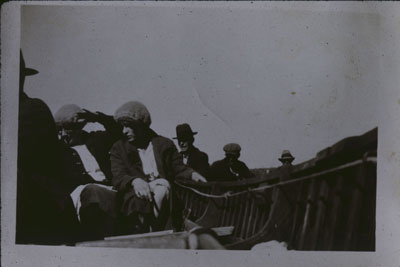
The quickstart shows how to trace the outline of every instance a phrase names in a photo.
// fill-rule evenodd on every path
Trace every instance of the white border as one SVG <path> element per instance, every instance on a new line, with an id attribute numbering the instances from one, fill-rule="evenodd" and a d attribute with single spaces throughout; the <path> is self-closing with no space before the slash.
<path id="1" fill-rule="evenodd" d="M 248 2 L 246 8 L 257 8 L 295 10 L 307 10 L 317 12 L 333 11 L 339 12 L 378 13 L 381 17 L 381 42 L 382 58 L 380 63 L 382 79 L 381 97 L 377 100 L 381 108 L 378 139 L 378 164 L 376 252 L 285 252 L 217 251 L 190 251 L 133 249 L 88 248 L 33 246 L 14 245 L 16 173 L 17 146 L 16 142 L 18 101 L 17 97 L 18 87 L 18 61 L 20 42 L 20 5 L 31 5 L 122 6 L 143 6 L 166 7 L 170 6 L 186 8 L 198 7 L 215 8 L 223 7 L 242 8 L 243 3 L 236 2 L 70 2 L 12 2 L 2 5 L 1 57 L 2 61 L 1 76 L 2 97 L 1 102 L 1 172 L 2 221 L 1 242 L 2 248 L 1 253 L 3 266 L 166 266 L 265 266 L 270 265 L 299 266 L 400 266 L 400 125 L 400 17 L 400 5 L 395 2 L 382 3 L 374 2 L 290 2 Z"/>

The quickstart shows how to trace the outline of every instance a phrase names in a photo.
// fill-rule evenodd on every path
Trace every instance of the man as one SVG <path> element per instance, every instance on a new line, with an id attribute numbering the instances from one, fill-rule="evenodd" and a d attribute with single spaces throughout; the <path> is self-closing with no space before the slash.
<path id="1" fill-rule="evenodd" d="M 93 113 L 78 106 L 73 104 L 68 104 L 61 107 L 54 115 L 59 134 L 60 139 L 70 147 L 73 147 L 74 149 L 79 155 L 87 172 L 92 176 L 94 180 L 110 184 L 112 174 L 111 173 L 109 154 L 111 147 L 122 135 L 122 128 L 114 120 L 112 116 L 108 116 L 100 112 Z M 88 123 L 94 123 L 96 122 L 104 126 L 105 131 L 95 131 L 87 132 L 82 129 Z"/>
<path id="2" fill-rule="evenodd" d="M 215 162 L 211 165 L 210 170 L 210 176 L 211 180 L 216 181 L 235 181 L 242 180 L 248 178 L 254 177 L 254 174 L 250 172 L 250 171 L 244 162 L 238 160 L 240 156 L 241 146 L 235 143 L 231 143 L 224 146 L 223 149 L 225 152 L 225 158 L 221 160 Z"/>
<path id="3" fill-rule="evenodd" d="M 71 192 L 79 185 L 87 182 L 86 177 L 69 175 L 76 172 L 70 166 L 66 166 L 66 159 L 70 156 L 59 141 L 57 137 L 56 126 L 52 115 L 47 105 L 41 100 L 28 97 L 23 91 L 25 76 L 34 75 L 37 71 L 25 67 L 25 63 L 21 51 L 20 58 L 20 99 L 19 112 L 17 194 L 16 244 L 63 244 L 75 241 L 79 234 L 79 225 L 70 196 Z"/>
<path id="4" fill-rule="evenodd" d="M 177 139 L 181 154 L 183 158 L 183 163 L 199 173 L 206 178 L 208 176 L 209 168 L 208 155 L 197 148 L 193 145 L 194 141 L 194 136 L 198 132 L 193 132 L 189 124 L 185 123 L 183 124 L 177 125 L 176 130 L 176 137 L 173 137 L 173 139 Z"/>
<path id="5" fill-rule="evenodd" d="M 155 230 L 162 230 L 166 221 L 162 214 L 166 211 L 166 206 L 170 191 L 170 183 L 176 178 L 190 179 L 200 182 L 206 182 L 206 179 L 198 173 L 183 164 L 181 157 L 172 141 L 155 133 L 150 127 L 151 121 L 150 113 L 142 103 L 135 101 L 131 101 L 126 103 L 116 110 L 114 119 L 122 124 L 125 138 L 115 143 L 111 150 L 111 163 L 113 175 L 113 183 L 116 188 L 122 195 L 122 205 L 121 212 L 127 220 L 127 226 L 136 226 L 133 232 L 145 232 L 149 231 L 149 226 Z"/>
<path id="6" fill-rule="evenodd" d="M 116 192 L 112 190 L 111 181 L 112 176 L 109 152 L 113 143 L 122 137 L 122 127 L 114 121 L 113 116 L 108 116 L 100 112 L 93 113 L 74 104 L 68 104 L 63 106 L 56 112 L 55 117 L 60 139 L 69 147 L 74 157 L 72 164 L 75 165 L 75 169 L 81 168 L 84 175 L 89 176 L 92 181 L 75 188 L 71 195 L 83 232 L 82 237 L 85 239 L 98 239 L 104 237 L 104 235 L 113 235 L 116 228 L 116 223 L 118 215 L 116 206 L 115 195 Z M 105 131 L 95 131 L 87 132 L 82 129 L 87 124 L 96 122 L 104 126 Z M 104 185 L 104 188 L 110 191 L 100 191 L 96 189 L 99 183 Z"/>
<path id="7" fill-rule="evenodd" d="M 285 166 L 290 165 L 291 166 L 293 161 L 294 161 L 295 158 L 292 155 L 289 150 L 283 150 L 283 151 L 280 158 L 279 159 L 280 162 L 281 160 L 282 166 Z"/>

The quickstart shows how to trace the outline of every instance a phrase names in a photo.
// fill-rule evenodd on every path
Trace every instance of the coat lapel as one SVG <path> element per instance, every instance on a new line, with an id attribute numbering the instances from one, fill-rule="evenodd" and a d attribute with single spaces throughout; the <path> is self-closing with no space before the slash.
<path id="1" fill-rule="evenodd" d="M 153 146 L 153 151 L 156 164 L 158 172 L 161 178 L 166 178 L 166 175 L 164 171 L 164 164 L 162 160 L 162 152 L 159 145 L 158 144 L 155 139 L 157 138 L 152 138 L 151 142 Z"/>
<path id="2" fill-rule="evenodd" d="M 128 162 L 129 160 L 129 165 L 134 173 L 138 173 L 142 176 L 144 177 L 143 168 L 142 162 L 136 147 L 128 142 L 126 142 L 125 145 L 127 156 Z"/>

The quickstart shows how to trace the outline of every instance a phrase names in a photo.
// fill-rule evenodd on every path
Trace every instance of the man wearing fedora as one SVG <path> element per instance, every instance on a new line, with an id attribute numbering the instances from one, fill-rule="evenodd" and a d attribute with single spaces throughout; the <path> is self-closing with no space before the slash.
<path id="1" fill-rule="evenodd" d="M 188 166 L 194 170 L 198 172 L 205 177 L 209 176 L 208 175 L 209 169 L 209 159 L 207 154 L 201 151 L 193 145 L 194 141 L 194 136 L 198 132 L 193 132 L 189 124 L 185 123 L 176 126 L 176 137 L 173 137 L 173 139 L 177 139 L 179 148 L 180 148 L 180 153 L 182 156 L 184 164 Z"/>
<path id="2" fill-rule="evenodd" d="M 19 115 L 17 179 L 17 205 L 16 228 L 16 243 L 41 244 L 63 244 L 75 241 L 79 236 L 79 225 L 70 194 L 77 186 L 88 182 L 87 177 L 80 175 L 74 175 L 78 173 L 73 166 L 67 164 L 72 155 L 58 139 L 55 121 L 49 108 L 41 99 L 31 98 L 23 92 L 25 77 L 39 73 L 35 70 L 26 67 L 21 51 L 20 56 L 20 92 Z"/>
<path id="3" fill-rule="evenodd" d="M 223 147 L 225 154 L 225 158 L 221 160 L 215 162 L 211 165 L 210 170 L 210 179 L 214 181 L 235 181 L 242 180 L 248 178 L 254 177 L 254 175 L 249 169 L 244 162 L 238 160 L 240 155 L 241 148 L 239 144 L 233 143 L 229 143 Z"/>
<path id="4" fill-rule="evenodd" d="M 294 159 L 295 159 L 292 155 L 289 150 L 283 150 L 283 151 L 280 158 L 279 159 L 280 162 L 281 160 L 282 166 L 285 166 L 290 165 L 291 166 Z"/>

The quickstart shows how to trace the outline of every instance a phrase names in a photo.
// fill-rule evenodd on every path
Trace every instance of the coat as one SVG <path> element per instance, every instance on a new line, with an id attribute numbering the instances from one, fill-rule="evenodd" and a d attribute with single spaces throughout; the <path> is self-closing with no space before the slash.
<path id="1" fill-rule="evenodd" d="M 143 172 L 141 159 L 139 154 L 137 148 L 126 140 L 120 140 L 114 144 L 110 152 L 111 164 L 111 169 L 113 174 L 112 183 L 119 193 L 122 194 L 122 204 L 121 211 L 123 215 L 128 216 L 134 212 L 139 212 L 147 213 L 151 212 L 151 208 L 146 201 L 140 199 L 135 196 L 131 183 L 136 178 L 145 178 L 145 174 Z M 191 175 L 194 171 L 183 164 L 182 158 L 177 149 L 172 141 L 164 137 L 158 135 L 152 131 L 151 142 L 153 146 L 154 155 L 157 167 L 160 177 L 167 179 L 171 183 L 175 178 L 190 179 Z"/>
<path id="2" fill-rule="evenodd" d="M 207 177 L 209 172 L 209 168 L 210 168 L 208 155 L 197 148 L 193 147 L 188 154 L 188 158 L 187 165 L 195 171 L 201 174 L 202 176 Z M 183 156 L 183 152 L 180 152 L 182 156 Z"/>
<path id="3" fill-rule="evenodd" d="M 220 160 L 213 163 L 210 168 L 210 176 L 209 174 L 210 181 L 236 181 L 241 180 L 247 178 L 254 177 L 254 175 L 248 168 L 245 163 L 241 161 L 237 161 L 234 167 L 233 168 L 234 171 L 240 175 L 236 176 L 230 171 L 228 161 L 225 157 L 225 159 Z"/>
<path id="4" fill-rule="evenodd" d="M 16 243 L 53 244 L 60 244 L 72 241 L 77 236 L 79 225 L 72 201 L 69 195 L 76 186 L 82 182 L 81 177 L 69 177 L 67 172 L 70 168 L 64 167 L 65 159 L 70 157 L 69 150 L 65 150 L 58 138 L 55 123 L 49 108 L 42 100 L 30 98 L 23 93 L 20 98 L 19 115 L 17 181 L 17 212 Z"/>
<path id="5" fill-rule="evenodd" d="M 101 171 L 106 175 L 107 180 L 111 181 L 112 177 L 110 157 L 110 150 L 113 144 L 117 141 L 122 138 L 122 131 L 121 126 L 114 121 L 113 117 L 109 116 L 104 116 L 100 122 L 104 127 L 106 131 L 93 131 L 89 132 L 83 131 L 80 137 L 83 143 L 87 148 L 92 155 L 96 160 L 99 166 Z"/>

